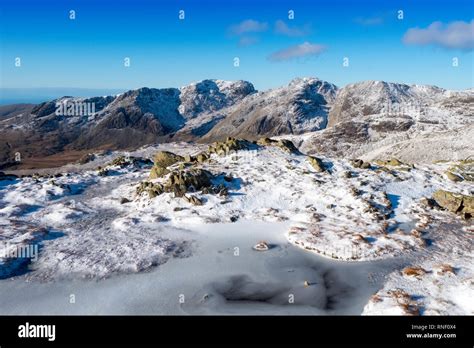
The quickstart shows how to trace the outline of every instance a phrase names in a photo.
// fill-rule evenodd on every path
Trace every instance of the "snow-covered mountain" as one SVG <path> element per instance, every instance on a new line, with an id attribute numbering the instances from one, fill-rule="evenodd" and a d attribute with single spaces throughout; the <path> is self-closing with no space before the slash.
<path id="1" fill-rule="evenodd" d="M 142 88 L 114 96 L 87 98 L 64 97 L 37 105 L 29 112 L 10 112 L 0 123 L 1 142 L 0 147 L 0 163 L 10 161 L 16 152 L 23 153 L 23 158 L 40 157 L 64 154 L 67 158 L 80 156 L 85 150 L 134 148 L 159 141 L 169 141 L 166 137 L 183 127 L 189 119 L 198 119 L 199 115 L 213 112 L 238 102 L 246 96 L 256 91 L 250 82 L 239 81 L 205 80 L 180 88 L 168 88 L 162 89 Z M 77 106 L 82 107 L 93 105 L 94 109 L 92 113 L 78 112 L 73 108 L 70 114 L 67 108 Z M 64 104 L 64 112 L 56 113 L 60 104 Z"/>
<path id="2" fill-rule="evenodd" d="M 340 122 L 351 120 L 355 118 L 362 118 L 365 116 L 384 113 L 397 113 L 401 114 L 410 112 L 410 105 L 414 110 L 439 100 L 446 90 L 433 86 L 415 85 L 411 86 L 404 84 L 384 82 L 385 81 L 365 81 L 348 85 L 340 89 L 332 109 L 330 113 L 328 126 L 332 126 Z M 400 110 L 396 109 L 400 105 Z"/>
<path id="3" fill-rule="evenodd" d="M 297 78 L 286 86 L 258 93 L 250 82 L 242 81 L 205 80 L 182 87 L 161 89 L 142 88 L 114 96 L 87 98 L 65 97 L 26 108 L 9 106 L 0 110 L 0 164 L 11 162 L 15 152 L 21 152 L 23 159 L 52 158 L 60 164 L 76 159 L 88 152 L 109 149 L 131 149 L 158 142 L 183 141 L 211 142 L 231 136 L 254 139 L 264 136 L 292 135 L 294 141 L 310 153 L 322 152 L 337 156 L 373 156 L 395 155 L 410 159 L 426 161 L 466 155 L 474 149 L 467 140 L 473 136 L 474 94 L 473 90 L 449 91 L 434 86 L 410 85 L 377 81 L 367 81 L 348 85 L 339 89 L 334 84 L 315 78 Z M 93 114 L 56 114 L 58 104 L 94 104 Z M 441 150 L 426 154 L 418 149 L 428 136 L 428 142 Z M 457 138 L 457 145 L 436 144 L 437 139 L 446 139 L 449 143 L 451 138 Z M 409 142 L 400 149 L 400 143 Z M 407 153 L 406 148 L 415 148 Z"/>
<path id="4" fill-rule="evenodd" d="M 271 136 L 285 134 L 300 134 L 304 132 L 319 130 L 326 127 L 329 108 L 335 97 L 337 89 L 336 85 L 314 78 L 301 78 L 291 81 L 287 86 L 251 95 L 238 104 L 234 105 L 223 111 L 225 117 L 202 138 L 206 141 L 221 139 L 230 136 L 249 138 L 257 138 L 261 136 Z"/>
<path id="5" fill-rule="evenodd" d="M 186 119 L 192 119 L 203 113 L 210 113 L 235 104 L 240 101 L 245 97 L 256 92 L 253 85 L 250 82 L 244 81 L 204 80 L 202 81 L 185 86 L 180 89 L 180 105 L 178 109 L 180 114 Z"/>
<path id="6" fill-rule="evenodd" d="M 317 153 L 321 152 L 337 156 L 361 157 L 369 159 L 392 156 L 411 162 L 427 162 L 465 158 L 474 152 L 474 147 L 470 140 L 474 135 L 474 91 L 449 91 L 434 86 L 412 85 L 374 81 L 367 81 L 345 86 L 340 89 L 329 113 L 328 128 L 323 131 L 292 138 L 307 151 Z"/>

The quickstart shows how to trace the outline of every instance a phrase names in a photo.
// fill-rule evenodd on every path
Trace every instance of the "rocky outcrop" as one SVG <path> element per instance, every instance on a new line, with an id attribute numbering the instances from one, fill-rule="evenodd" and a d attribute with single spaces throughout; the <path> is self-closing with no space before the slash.
<path id="1" fill-rule="evenodd" d="M 458 182 L 466 180 L 467 181 L 474 181 L 474 159 L 465 159 L 454 164 L 444 173 L 451 181 Z"/>
<path id="2" fill-rule="evenodd" d="M 316 172 L 320 173 L 325 171 L 325 168 L 322 162 L 319 158 L 312 156 L 308 156 L 308 160 Z"/>
<path id="3" fill-rule="evenodd" d="M 451 212 L 456 213 L 464 214 L 465 217 L 472 217 L 474 214 L 474 196 L 470 196 L 451 192 L 443 190 L 438 190 L 433 194 L 433 198 L 439 206 Z"/>
<path id="4" fill-rule="evenodd" d="M 276 140 L 264 137 L 265 138 L 260 138 L 257 142 L 258 145 L 263 146 L 275 146 L 281 148 L 284 152 L 298 154 L 300 153 L 298 149 L 291 140 L 283 139 Z"/>
<path id="5" fill-rule="evenodd" d="M 139 195 L 145 192 L 148 193 L 149 197 L 153 198 L 165 192 L 174 193 L 175 197 L 183 197 L 188 192 L 193 192 L 207 188 L 211 188 L 212 184 L 213 174 L 206 170 L 197 168 L 187 168 L 182 170 L 175 170 L 170 173 L 164 182 L 160 183 L 145 181 L 138 186 L 136 191 Z"/>
<path id="6" fill-rule="evenodd" d="M 364 162 L 363 160 L 359 159 L 354 159 L 350 161 L 350 162 L 354 168 L 356 168 L 367 169 L 371 167 L 370 163 L 368 162 Z"/>
<path id="7" fill-rule="evenodd" d="M 184 161 L 184 157 L 175 154 L 167 151 L 159 151 L 153 158 L 154 164 L 149 175 L 149 179 L 155 179 L 163 176 L 169 173 L 168 167 L 178 162 Z"/>
<path id="8" fill-rule="evenodd" d="M 238 139 L 231 137 L 227 137 L 226 141 L 218 141 L 211 144 L 208 148 L 208 153 L 210 154 L 214 153 L 218 155 L 227 155 L 233 152 L 244 150 L 248 150 L 256 146 L 252 143 L 243 139 Z"/>

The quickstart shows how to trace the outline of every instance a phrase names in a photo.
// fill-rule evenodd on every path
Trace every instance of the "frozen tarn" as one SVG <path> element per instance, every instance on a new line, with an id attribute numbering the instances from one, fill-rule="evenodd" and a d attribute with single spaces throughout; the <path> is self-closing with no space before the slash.
<path id="1" fill-rule="evenodd" d="M 402 260 L 393 259 L 386 261 L 366 263 L 347 263 L 328 260 L 288 244 L 284 237 L 284 232 L 288 227 L 287 223 L 267 223 L 251 221 L 243 221 L 235 223 L 200 225 L 192 230 L 169 231 L 165 236 L 175 238 L 194 238 L 193 255 L 188 258 L 174 258 L 152 271 L 138 274 L 121 275 L 96 282 L 76 279 L 43 283 L 34 281 L 26 282 L 21 278 L 1 282 L 0 307 L 3 314 L 156 314 L 160 315 L 181 314 L 267 314 L 321 315 L 330 314 L 360 314 L 370 295 L 382 286 L 385 274 L 404 265 Z M 270 249 L 264 253 L 252 250 L 253 244 L 263 239 L 269 243 Z"/>

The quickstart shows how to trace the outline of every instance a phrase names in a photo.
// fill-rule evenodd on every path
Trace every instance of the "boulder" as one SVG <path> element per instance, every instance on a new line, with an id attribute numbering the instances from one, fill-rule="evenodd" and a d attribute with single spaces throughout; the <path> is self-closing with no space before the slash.
<path id="1" fill-rule="evenodd" d="M 319 172 L 324 172 L 325 170 L 324 166 L 322 162 L 319 158 L 311 156 L 308 156 L 308 159 L 310 163 L 315 170 L 316 172 L 321 173 Z"/>
<path id="2" fill-rule="evenodd" d="M 118 166 L 122 168 L 132 165 L 138 167 L 142 166 L 143 165 L 150 165 L 154 163 L 148 159 L 139 157 L 129 156 L 118 156 L 112 161 L 107 164 L 107 166 Z"/>
<path id="3" fill-rule="evenodd" d="M 474 214 L 474 196 L 469 196 L 455 193 L 443 190 L 438 190 L 433 194 L 433 198 L 438 205 L 447 210 L 452 212 L 457 213 L 467 214 L 471 216 Z"/>
<path id="4" fill-rule="evenodd" d="M 364 163 L 363 160 L 359 159 L 354 159 L 350 161 L 353 167 L 357 168 L 361 168 L 362 164 Z"/>
<path id="5" fill-rule="evenodd" d="M 207 153 L 203 152 L 201 153 L 196 156 L 197 162 L 202 163 L 209 159 L 209 155 Z"/>
<path id="6" fill-rule="evenodd" d="M 92 153 L 88 153 L 80 157 L 80 159 L 76 162 L 79 164 L 85 164 L 90 162 L 94 160 L 97 157 Z"/>
<path id="7" fill-rule="evenodd" d="M 107 176 L 109 173 L 109 169 L 105 168 L 98 167 L 98 175 L 101 176 Z"/>
<path id="8" fill-rule="evenodd" d="M 215 153 L 221 156 L 227 155 L 233 152 L 243 150 L 247 150 L 254 146 L 251 142 L 243 139 L 239 139 L 228 137 L 225 141 L 221 142 L 215 142 L 208 147 L 208 154 Z"/>
<path id="9" fill-rule="evenodd" d="M 257 140 L 257 144 L 263 146 L 268 146 L 276 144 L 278 141 L 265 137 Z"/>
<path id="10" fill-rule="evenodd" d="M 449 171 L 446 171 L 445 174 L 449 180 L 453 181 L 454 182 L 458 182 L 463 181 L 463 178 L 458 175 L 453 173 Z"/>
<path id="11" fill-rule="evenodd" d="M 466 159 L 458 162 L 454 164 L 447 170 L 446 174 L 451 181 L 453 177 L 455 181 L 459 181 L 463 180 L 470 181 L 474 181 L 474 160 L 470 159 Z"/>
<path id="12" fill-rule="evenodd" d="M 166 189 L 166 187 L 170 187 L 174 185 L 183 185 L 187 191 L 191 189 L 196 190 L 201 190 L 202 188 L 211 186 L 211 180 L 213 176 L 209 171 L 202 169 L 192 168 L 185 170 L 178 170 L 170 173 L 169 177 L 167 181 L 164 185 Z"/>
<path id="13" fill-rule="evenodd" d="M 199 206 L 203 205 L 203 204 L 202 200 L 195 196 L 184 196 L 185 200 L 194 205 Z"/>
<path id="14" fill-rule="evenodd" d="M 377 160 L 374 162 L 378 165 L 383 166 L 400 166 L 404 165 L 404 163 L 395 158 L 391 158 L 393 159 L 385 160 Z"/>
<path id="15" fill-rule="evenodd" d="M 154 157 L 153 156 L 154 165 L 157 166 L 165 168 L 172 165 L 176 163 L 184 160 L 184 157 L 181 156 L 167 151 L 161 151 L 157 153 L 156 153 Z"/>
<path id="16" fill-rule="evenodd" d="M 463 213 L 467 214 L 474 215 L 474 196 L 463 196 Z"/>
<path id="17" fill-rule="evenodd" d="M 162 177 L 170 172 L 167 167 L 172 165 L 178 162 L 186 160 L 185 158 L 168 151 L 159 151 L 153 158 L 154 162 L 154 166 L 152 168 L 150 172 L 149 179 L 154 179 Z"/>
<path id="18" fill-rule="evenodd" d="M 284 150 L 285 152 L 298 154 L 299 152 L 299 151 L 294 144 L 290 140 L 282 139 L 276 143 L 276 147 L 277 146 Z"/>
<path id="19" fill-rule="evenodd" d="M 162 177 L 170 172 L 168 169 L 161 167 L 157 166 L 153 166 L 151 169 L 149 176 L 149 179 L 156 179 Z"/>
<path id="20" fill-rule="evenodd" d="M 184 161 L 189 163 L 191 162 L 195 162 L 196 160 L 196 158 L 195 157 L 188 154 L 189 155 L 185 155 L 184 157 Z"/>

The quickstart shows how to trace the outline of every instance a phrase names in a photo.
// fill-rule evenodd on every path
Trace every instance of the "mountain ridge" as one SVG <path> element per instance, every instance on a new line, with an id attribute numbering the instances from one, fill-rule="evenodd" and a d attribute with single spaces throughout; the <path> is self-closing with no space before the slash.
<path id="1" fill-rule="evenodd" d="M 323 142 L 324 146 L 314 146 L 314 150 L 343 155 L 347 150 L 333 151 L 339 140 L 349 140 L 349 146 L 372 141 L 374 128 L 380 134 L 407 132 L 415 124 L 425 123 L 423 129 L 440 130 L 455 128 L 455 118 L 460 125 L 469 123 L 467 117 L 474 115 L 474 94 L 472 90 L 460 91 L 450 91 L 436 86 L 424 85 L 412 85 L 379 81 L 362 81 L 339 88 L 332 83 L 313 77 L 294 78 L 285 86 L 258 92 L 250 82 L 241 80 L 233 81 L 210 79 L 200 81 L 178 88 L 153 88 L 143 87 L 112 96 L 86 98 L 82 97 L 62 97 L 33 106 L 23 107 L 0 107 L 0 131 L 3 140 L 0 144 L 0 163 L 10 162 L 15 152 L 21 152 L 24 158 L 45 157 L 73 151 L 78 154 L 90 151 L 135 149 L 141 146 L 154 143 L 176 141 L 189 141 L 210 142 L 231 136 L 251 139 L 287 135 L 301 135 L 312 131 L 316 134 L 314 143 Z M 74 104 L 93 103 L 95 111 L 93 115 L 57 115 L 57 103 Z"/>

